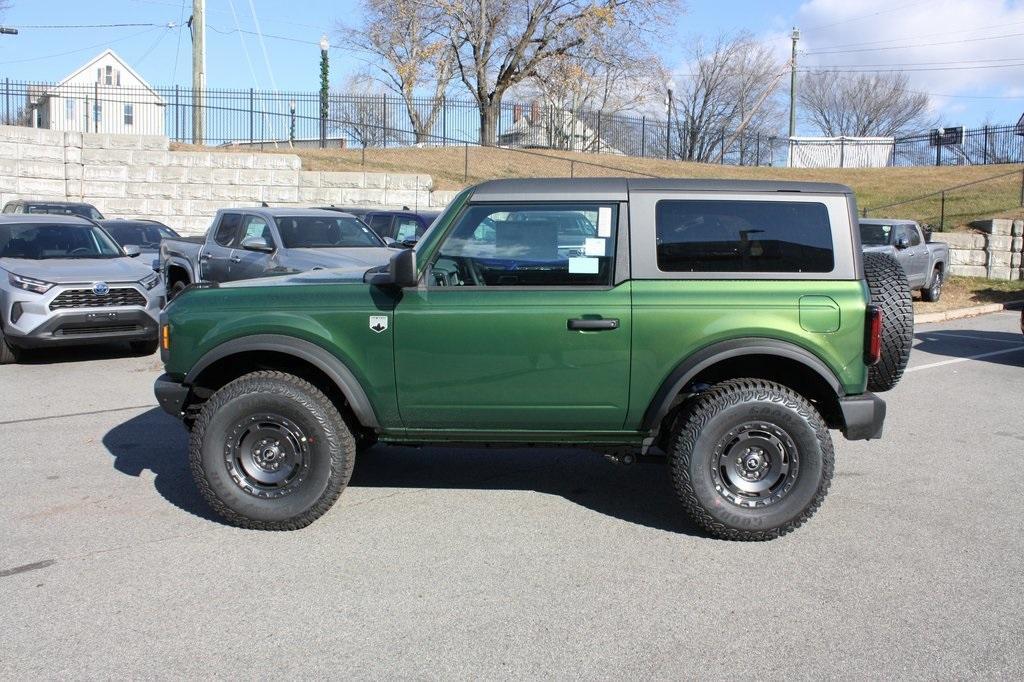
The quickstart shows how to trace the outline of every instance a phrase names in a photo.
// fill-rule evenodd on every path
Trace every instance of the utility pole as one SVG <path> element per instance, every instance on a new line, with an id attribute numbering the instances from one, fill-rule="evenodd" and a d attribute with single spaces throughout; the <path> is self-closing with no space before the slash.
<path id="1" fill-rule="evenodd" d="M 193 81 L 192 104 L 193 144 L 200 145 L 204 144 L 204 104 L 206 80 L 205 25 L 205 0 L 193 0 L 193 14 L 189 21 L 192 32 L 193 45 L 192 58 L 192 69 Z"/>
<path id="2" fill-rule="evenodd" d="M 799 29 L 794 27 L 791 34 L 792 46 L 792 52 L 790 65 L 791 73 L 790 100 L 790 111 L 789 134 L 790 138 L 794 137 L 796 132 L 796 102 L 797 80 L 797 45 L 800 35 Z"/>

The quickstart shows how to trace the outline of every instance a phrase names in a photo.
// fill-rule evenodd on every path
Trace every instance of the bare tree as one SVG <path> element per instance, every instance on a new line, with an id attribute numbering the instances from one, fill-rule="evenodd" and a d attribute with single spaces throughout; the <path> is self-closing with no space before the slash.
<path id="1" fill-rule="evenodd" d="M 437 10 L 436 4 L 417 0 L 363 0 L 362 22 L 356 29 L 341 30 L 351 40 L 376 57 L 374 65 L 379 81 L 403 100 L 417 143 L 429 142 L 433 126 L 444 104 L 443 96 L 454 76 L 454 56 L 441 14 Z"/>
<path id="2" fill-rule="evenodd" d="M 435 8 L 445 17 L 450 42 L 455 55 L 457 73 L 479 108 L 481 145 L 494 145 L 496 138 L 496 129 L 502 99 L 510 88 L 536 75 L 539 68 L 549 60 L 577 53 L 595 37 L 623 22 L 640 26 L 645 22 L 656 22 L 659 11 L 676 4 L 675 0 L 535 0 L 529 3 L 518 0 L 420 0 Z"/>
<path id="3" fill-rule="evenodd" d="M 330 97 L 330 114 L 328 124 L 332 131 L 346 135 L 355 141 L 359 147 L 382 147 L 397 139 L 398 135 L 394 128 L 390 126 L 385 91 L 378 85 L 374 87 L 375 81 L 364 74 L 352 76 L 346 81 L 345 89 L 346 95 Z"/>
<path id="4" fill-rule="evenodd" d="M 929 127 L 928 115 L 930 100 L 928 94 L 911 91 L 908 76 L 902 73 L 860 74 L 852 75 L 826 71 L 806 74 L 800 86 L 798 100 L 804 115 L 826 136 L 893 136 Z"/>
<path id="5" fill-rule="evenodd" d="M 735 36 L 720 36 L 710 46 L 699 40 L 691 46 L 689 65 L 691 73 L 680 75 L 677 96 L 673 98 L 672 107 L 678 149 L 672 150 L 674 156 L 686 160 L 711 161 L 724 151 L 724 142 L 735 137 L 740 140 L 741 154 L 749 137 L 741 134 L 741 125 L 748 130 L 773 129 L 778 118 L 779 104 L 775 97 L 783 68 L 770 49 L 745 32 Z"/>

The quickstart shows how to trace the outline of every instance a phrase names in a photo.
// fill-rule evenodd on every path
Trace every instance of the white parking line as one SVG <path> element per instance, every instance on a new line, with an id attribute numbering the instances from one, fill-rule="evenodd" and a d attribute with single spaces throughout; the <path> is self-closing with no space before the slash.
<path id="1" fill-rule="evenodd" d="M 996 339 L 968 334 L 963 334 L 951 333 L 943 331 L 940 336 L 934 336 L 928 339 L 928 335 L 922 335 L 921 339 L 932 341 L 939 341 L 944 338 L 952 337 L 979 340 L 980 341 L 1004 343 L 1017 344 L 1021 344 L 1024 336 L 1019 339 L 1012 340 L 1004 339 Z M 930 334 L 936 334 L 934 331 Z"/>
<path id="2" fill-rule="evenodd" d="M 974 360 L 1024 350 L 1024 345 L 1015 348 L 998 350 L 971 356 L 959 358 L 955 358 L 936 362 L 909 368 L 904 371 L 907 373 L 927 369 L 954 364 L 970 360 Z"/>

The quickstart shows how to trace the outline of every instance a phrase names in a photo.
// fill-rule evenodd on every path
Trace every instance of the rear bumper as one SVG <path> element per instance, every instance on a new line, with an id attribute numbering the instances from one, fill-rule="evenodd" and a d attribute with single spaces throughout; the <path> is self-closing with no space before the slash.
<path id="1" fill-rule="evenodd" d="M 39 348 L 125 341 L 151 341 L 156 339 L 158 331 L 156 320 L 143 308 L 127 309 L 107 309 L 85 312 L 81 311 L 56 313 L 25 335 L 12 327 L 5 329 L 6 340 L 13 346 L 20 348 Z"/>
<path id="2" fill-rule="evenodd" d="M 860 395 L 841 398 L 839 403 L 845 425 L 842 431 L 847 440 L 863 440 L 881 438 L 886 412 L 886 403 L 874 393 L 865 393 Z"/>
<path id="3" fill-rule="evenodd" d="M 168 374 L 163 374 L 155 380 L 154 389 L 155 395 L 162 409 L 173 416 L 180 419 L 183 415 L 184 405 L 190 390 L 188 386 L 183 385 Z"/>

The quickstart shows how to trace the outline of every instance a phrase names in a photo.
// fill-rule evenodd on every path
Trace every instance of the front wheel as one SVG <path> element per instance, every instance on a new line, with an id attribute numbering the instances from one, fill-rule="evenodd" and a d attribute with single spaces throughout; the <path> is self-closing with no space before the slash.
<path id="1" fill-rule="evenodd" d="M 18 362 L 20 358 L 20 349 L 12 346 L 8 343 L 1 329 L 0 332 L 0 364 L 12 364 Z"/>
<path id="2" fill-rule="evenodd" d="M 295 376 L 276 371 L 262 371 L 246 375 L 222 387 L 205 403 L 191 431 L 190 446 L 190 464 L 193 475 L 204 497 L 217 512 L 234 525 L 265 530 L 295 530 L 309 525 L 331 507 L 348 483 L 354 466 L 356 448 L 353 436 L 332 401 L 313 385 Z"/>
<path id="3" fill-rule="evenodd" d="M 807 400 L 782 385 L 756 379 L 733 379 L 717 385 L 696 398 L 692 408 L 679 416 L 673 428 L 669 450 L 670 467 L 677 494 L 691 518 L 709 534 L 726 540 L 771 540 L 795 529 L 811 518 L 825 497 L 833 474 L 834 456 L 830 435 L 818 412 Z"/>
<path id="4" fill-rule="evenodd" d="M 933 272 L 930 282 L 922 291 L 922 300 L 926 302 L 936 302 L 940 300 L 943 281 L 943 273 L 941 268 L 936 267 Z"/>

